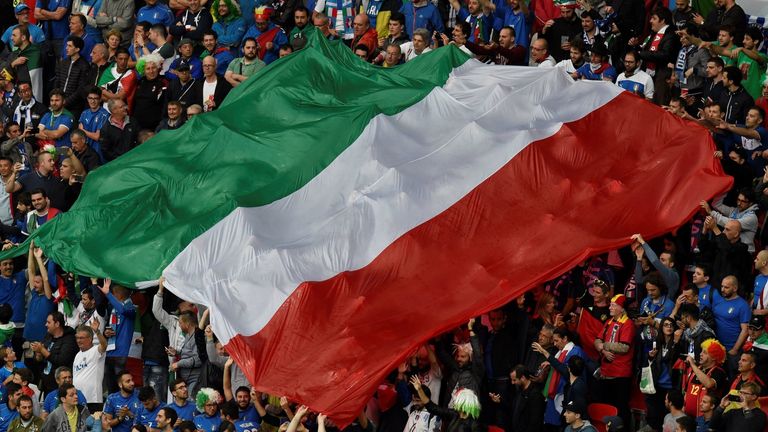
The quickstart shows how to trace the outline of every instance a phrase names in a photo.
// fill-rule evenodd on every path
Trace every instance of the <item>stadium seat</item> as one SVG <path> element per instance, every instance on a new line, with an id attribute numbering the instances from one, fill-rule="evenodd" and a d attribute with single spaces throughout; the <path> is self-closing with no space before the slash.
<path id="1" fill-rule="evenodd" d="M 591 424 L 594 425 L 598 432 L 606 432 L 606 425 L 603 421 L 603 418 L 607 416 L 615 416 L 619 413 L 615 406 L 599 403 L 592 403 L 587 407 L 588 414 Z"/>

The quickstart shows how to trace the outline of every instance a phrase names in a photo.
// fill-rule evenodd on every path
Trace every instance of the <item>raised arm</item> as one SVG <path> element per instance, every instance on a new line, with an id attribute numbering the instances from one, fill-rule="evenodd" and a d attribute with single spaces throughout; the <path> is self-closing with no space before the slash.
<path id="1" fill-rule="evenodd" d="M 50 283 L 47 269 L 42 259 L 43 253 L 42 249 L 36 247 L 34 251 L 35 260 L 40 271 L 43 282 L 44 291 L 45 295 L 49 300 L 53 298 L 52 291 Z"/>
<path id="2" fill-rule="evenodd" d="M 231 401 L 234 397 L 231 388 L 231 367 L 234 361 L 230 356 L 224 364 L 223 373 L 223 386 L 225 401 Z"/>

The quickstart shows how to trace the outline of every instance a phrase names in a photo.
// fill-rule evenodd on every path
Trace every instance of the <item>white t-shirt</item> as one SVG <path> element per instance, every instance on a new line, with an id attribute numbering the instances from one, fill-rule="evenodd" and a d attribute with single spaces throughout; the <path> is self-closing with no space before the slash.
<path id="1" fill-rule="evenodd" d="M 413 42 L 411 40 L 400 45 L 403 56 L 406 62 L 411 60 L 415 58 L 420 54 L 417 54 L 413 46 Z M 431 51 L 431 47 L 426 47 L 421 54 Z"/>
<path id="2" fill-rule="evenodd" d="M 626 75 L 623 71 L 617 78 L 616 85 L 630 92 L 642 92 L 647 99 L 652 99 L 655 91 L 653 78 L 645 72 L 638 70 L 630 77 L 626 77 Z"/>
<path id="3" fill-rule="evenodd" d="M 207 107 L 204 101 L 213 100 L 216 87 L 217 81 L 210 83 L 206 80 L 204 80 L 203 89 L 203 103 L 204 111 L 208 111 Z"/>
<path id="4" fill-rule="evenodd" d="M 570 59 L 560 61 L 556 66 L 556 67 L 560 67 L 570 74 L 574 73 L 577 69 L 573 64 L 572 60 Z"/>
<path id="5" fill-rule="evenodd" d="M 105 362 L 105 353 L 99 352 L 99 345 L 95 345 L 86 351 L 80 351 L 76 354 L 73 365 L 73 385 L 86 397 L 87 403 L 103 403 L 102 382 L 104 376 Z"/>

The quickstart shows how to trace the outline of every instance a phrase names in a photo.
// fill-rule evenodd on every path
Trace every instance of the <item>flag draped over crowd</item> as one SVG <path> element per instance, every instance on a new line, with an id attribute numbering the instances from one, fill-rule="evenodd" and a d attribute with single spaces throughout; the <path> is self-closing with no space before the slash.
<path id="1" fill-rule="evenodd" d="M 557 276 L 589 255 L 626 244 L 632 232 L 653 236 L 671 230 L 690 217 L 700 201 L 728 188 L 730 182 L 712 156 L 713 144 L 704 128 L 683 126 L 682 120 L 606 82 L 573 81 L 563 70 L 490 66 L 471 60 L 456 47 L 441 48 L 392 70 L 363 64 L 349 50 L 310 34 L 310 47 L 283 59 L 233 91 L 218 111 L 195 117 L 179 131 L 165 131 L 119 159 L 93 172 L 74 208 L 42 226 L 32 237 L 64 269 L 86 275 L 107 276 L 128 285 L 166 275 L 168 288 L 181 297 L 209 307 L 215 332 L 257 388 L 301 402 L 343 424 L 355 418 L 381 379 L 418 344 L 482 312 L 498 307 L 547 279 Z"/>

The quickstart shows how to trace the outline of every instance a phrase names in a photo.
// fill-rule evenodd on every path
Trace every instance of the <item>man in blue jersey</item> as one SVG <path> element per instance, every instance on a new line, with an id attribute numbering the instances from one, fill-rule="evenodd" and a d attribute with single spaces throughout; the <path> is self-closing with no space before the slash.
<path id="1" fill-rule="evenodd" d="M 157 0 L 145 0 L 145 6 L 141 7 L 137 13 L 136 20 L 138 22 L 146 21 L 152 25 L 157 24 L 163 24 L 167 29 L 175 23 L 175 16 L 169 7 L 164 3 L 160 2 Z"/>
<path id="2" fill-rule="evenodd" d="M 755 278 L 753 292 L 754 294 L 752 307 L 753 309 L 752 315 L 763 317 L 768 314 L 768 289 L 765 288 L 768 286 L 768 250 L 761 250 L 757 255 L 754 261 L 755 265 L 755 269 L 758 273 Z M 2 270 L 2 262 L 0 262 L 0 273 Z"/>
<path id="3" fill-rule="evenodd" d="M 24 270 L 14 273 L 14 263 L 12 259 L 0 261 L 0 304 L 5 303 L 9 304 L 13 310 L 12 321 L 18 328 L 23 326 L 25 319 L 25 290 L 27 282 L 26 271 Z"/>
<path id="4" fill-rule="evenodd" d="M 244 420 L 238 417 L 238 405 L 230 401 L 222 405 L 221 412 L 222 418 L 227 421 L 233 423 L 236 429 L 236 432 L 256 432 L 259 428 L 259 423 L 251 420 Z"/>
<path id="5" fill-rule="evenodd" d="M 147 429 L 149 431 L 157 429 L 161 429 L 157 422 L 158 415 L 163 406 L 159 401 L 153 387 L 149 386 L 144 386 L 139 389 L 138 398 L 142 405 L 137 414 L 134 423 L 144 425 Z"/>
<path id="6" fill-rule="evenodd" d="M 171 408 L 176 412 L 178 420 L 174 422 L 174 427 L 179 426 L 175 423 L 180 423 L 183 421 L 193 421 L 195 414 L 195 404 L 189 401 L 189 393 L 187 383 L 182 379 L 178 378 L 170 383 L 169 388 L 173 397 L 173 401 L 166 406 Z"/>
<path id="7" fill-rule="evenodd" d="M 107 354 L 105 374 L 108 390 L 114 392 L 118 387 L 118 383 L 115 379 L 116 372 L 124 369 L 132 341 L 136 316 L 136 310 L 129 296 L 129 291 L 124 287 L 115 284 L 110 293 L 111 280 L 107 278 L 100 289 L 107 299 L 112 307 L 112 311 L 106 324 L 104 335 L 108 340 Z"/>
<path id="8" fill-rule="evenodd" d="M 141 407 L 137 392 L 130 372 L 126 371 L 121 371 L 117 376 L 119 390 L 109 395 L 104 406 L 102 418 L 103 429 L 107 430 L 110 429 L 114 432 L 129 432 Z"/>
<path id="9" fill-rule="evenodd" d="M 79 129 L 86 135 L 86 143 L 90 148 L 94 150 L 99 157 L 101 164 L 106 161 L 101 153 L 101 149 L 99 141 L 101 129 L 108 120 L 110 115 L 109 111 L 104 108 L 101 99 L 102 92 L 100 87 L 93 86 L 88 89 L 87 100 L 88 108 L 81 113 L 79 120 Z"/>

